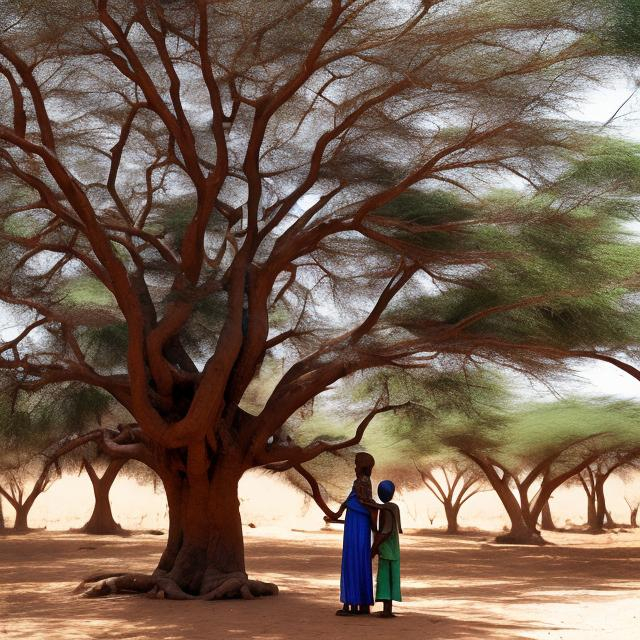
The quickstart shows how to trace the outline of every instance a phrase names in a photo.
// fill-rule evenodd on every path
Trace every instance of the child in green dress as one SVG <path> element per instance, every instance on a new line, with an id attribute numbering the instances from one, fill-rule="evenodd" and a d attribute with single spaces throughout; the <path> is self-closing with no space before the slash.
<path id="1" fill-rule="evenodd" d="M 378 615 L 385 618 L 395 617 L 392 611 L 392 601 L 401 602 L 400 577 L 400 558 L 399 533 L 402 533 L 399 508 L 396 504 L 391 502 L 395 491 L 395 485 L 390 480 L 384 480 L 378 486 L 378 495 L 383 504 L 380 509 L 378 532 L 375 537 L 372 549 L 372 557 L 379 554 L 375 601 L 383 601 L 383 611 Z"/>

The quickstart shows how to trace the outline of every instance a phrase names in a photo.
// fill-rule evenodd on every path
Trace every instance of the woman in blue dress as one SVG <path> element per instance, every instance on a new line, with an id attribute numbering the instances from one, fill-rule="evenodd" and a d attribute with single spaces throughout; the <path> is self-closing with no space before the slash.
<path id="1" fill-rule="evenodd" d="M 374 602 L 373 592 L 371 548 L 371 533 L 375 528 L 375 512 L 376 504 L 373 500 L 370 475 L 375 462 L 373 457 L 366 453 L 357 453 L 355 460 L 355 468 L 356 476 L 351 493 L 336 514 L 336 519 L 346 510 L 342 555 L 340 599 L 344 607 L 337 611 L 336 615 L 368 614 Z"/>

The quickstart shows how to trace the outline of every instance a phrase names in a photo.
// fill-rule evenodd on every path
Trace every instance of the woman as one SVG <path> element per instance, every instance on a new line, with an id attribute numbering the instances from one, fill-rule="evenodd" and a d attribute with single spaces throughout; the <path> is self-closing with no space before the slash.
<path id="1" fill-rule="evenodd" d="M 368 614 L 374 602 L 373 595 L 371 549 L 371 533 L 375 528 L 375 515 L 376 503 L 372 500 L 371 473 L 376 460 L 368 453 L 357 453 L 355 460 L 355 470 L 356 476 L 351 493 L 336 514 L 336 519 L 346 510 L 342 557 L 340 600 L 343 604 L 343 608 L 337 611 L 336 615 Z"/>

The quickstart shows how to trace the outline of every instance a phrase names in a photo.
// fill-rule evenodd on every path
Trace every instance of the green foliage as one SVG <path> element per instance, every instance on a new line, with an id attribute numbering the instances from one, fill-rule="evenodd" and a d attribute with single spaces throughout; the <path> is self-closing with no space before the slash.
<path id="1" fill-rule="evenodd" d="M 70 306 L 107 307 L 113 307 L 117 305 L 113 295 L 100 281 L 90 275 L 76 278 L 65 283 L 62 289 L 63 302 Z"/>
<path id="2" fill-rule="evenodd" d="M 605 0 L 606 3 L 613 12 L 612 27 L 610 37 L 614 52 L 619 53 L 629 53 L 640 54 L 640 4 L 635 0 Z"/>
<path id="3" fill-rule="evenodd" d="M 128 345 L 128 329 L 125 321 L 98 327 L 87 327 L 82 330 L 79 341 L 86 358 L 92 365 L 100 369 L 108 369 L 121 367 L 126 360 Z"/>
<path id="4" fill-rule="evenodd" d="M 473 221 L 445 234 L 420 229 L 392 231 L 392 235 L 412 246 L 430 250 L 434 283 L 439 288 L 415 296 L 395 308 L 387 317 L 417 335 L 433 333 L 433 326 L 462 327 L 454 335 L 480 341 L 487 337 L 502 344 L 497 351 L 518 361 L 517 353 L 509 350 L 509 344 L 532 344 L 547 347 L 587 349 L 596 345 L 618 349 L 640 342 L 640 319 L 633 294 L 637 291 L 640 268 L 640 247 L 620 224 L 638 215 L 638 203 L 634 195 L 640 191 L 640 145 L 597 138 L 554 184 L 529 195 L 502 190 L 488 194 L 482 201 L 471 204 L 450 194 L 414 192 L 379 211 L 391 224 L 400 219 L 444 225 Z M 452 340 L 451 351 L 463 350 L 465 345 Z"/>
<path id="5" fill-rule="evenodd" d="M 640 433 L 637 428 L 640 411 L 640 403 L 603 398 L 585 399 L 570 398 L 553 402 L 525 404 L 504 412 L 504 420 L 498 429 L 488 428 L 483 424 L 469 422 L 466 426 L 459 424 L 457 431 L 442 431 L 442 438 L 445 443 L 455 448 L 477 454 L 485 454 L 513 469 L 530 466 L 550 456 L 558 456 L 554 462 L 555 468 L 566 466 L 595 453 L 617 452 L 640 448 Z"/>
<path id="6" fill-rule="evenodd" d="M 16 396 L 7 388 L 0 396 L 0 468 L 18 465 L 27 461 L 53 443 L 71 434 L 81 432 L 96 425 L 114 406 L 113 399 L 104 391 L 83 385 L 72 383 L 27 393 L 19 392 Z"/>
<path id="7" fill-rule="evenodd" d="M 627 141 L 603 138 L 598 138 L 586 151 L 581 158 L 572 161 L 573 168 L 569 170 L 559 183 L 561 193 L 564 186 L 569 188 L 581 185 L 590 188 L 597 186 L 610 186 L 617 192 L 637 193 L 640 189 L 640 144 Z"/>
<path id="8" fill-rule="evenodd" d="M 38 232 L 43 226 L 42 222 L 34 219 L 33 214 L 15 214 L 6 218 L 4 222 L 4 231 L 8 234 L 19 237 L 28 237 Z"/>

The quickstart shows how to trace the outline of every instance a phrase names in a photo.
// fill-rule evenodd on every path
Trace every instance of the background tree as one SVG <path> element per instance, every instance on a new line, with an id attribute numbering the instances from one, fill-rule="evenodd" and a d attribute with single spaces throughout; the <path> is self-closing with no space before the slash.
<path id="1" fill-rule="evenodd" d="M 619 443 L 617 449 L 603 453 L 595 462 L 591 464 L 578 475 L 580 483 L 584 489 L 587 496 L 587 522 L 589 530 L 593 533 L 603 533 L 607 518 L 611 520 L 606 504 L 605 483 L 613 473 L 637 462 L 640 452 L 638 447 L 637 437 L 633 437 L 635 441 L 625 450 L 623 443 Z"/>
<path id="2" fill-rule="evenodd" d="M 109 396 L 100 391 L 75 385 L 67 385 L 54 393 L 22 394 L 16 399 L 7 389 L 0 399 L 0 440 L 2 447 L 0 458 L 0 493 L 15 510 L 14 530 L 24 532 L 29 530 L 28 515 L 36 500 L 60 476 L 63 467 L 71 464 L 69 457 L 83 444 L 96 440 L 99 434 L 95 430 L 90 433 L 90 427 L 94 426 L 110 402 Z M 81 435 L 83 431 L 89 432 L 86 438 Z"/>
<path id="3" fill-rule="evenodd" d="M 86 472 L 91 482 L 95 500 L 93 510 L 89 519 L 81 529 L 84 533 L 96 535 L 120 535 L 125 532 L 120 525 L 114 520 L 109 495 L 110 491 L 116 478 L 127 461 L 123 459 L 109 460 L 106 465 L 96 465 L 96 461 L 91 462 L 87 457 L 83 457 L 82 467 Z"/>
<path id="4" fill-rule="evenodd" d="M 461 508 L 469 499 L 478 493 L 488 490 L 482 487 L 483 477 L 476 467 L 467 461 L 467 463 L 453 460 L 446 460 L 438 464 L 432 464 L 428 467 L 417 466 L 417 470 L 424 484 L 427 488 L 443 506 L 447 523 L 447 533 L 454 534 L 459 533 L 458 520 L 458 515 Z"/>
<path id="5" fill-rule="evenodd" d="M 637 516 L 640 505 L 640 492 L 639 492 L 633 488 L 633 484 L 627 483 L 625 487 L 625 491 L 624 498 L 630 512 L 629 521 L 629 525 L 633 528 L 637 528 L 638 526 Z M 632 477 L 635 481 L 635 473 Z"/>
<path id="6" fill-rule="evenodd" d="M 22 330 L 0 347 L 0 364 L 27 390 L 72 380 L 107 390 L 130 414 L 137 427 L 105 433 L 104 447 L 113 457 L 134 458 L 154 468 L 163 481 L 170 508 L 169 542 L 153 576 L 120 576 L 97 585 L 94 595 L 120 590 L 160 590 L 171 598 L 249 596 L 276 591 L 246 577 L 236 485 L 245 470 L 266 464 L 296 469 L 319 455 L 348 448 L 354 439 L 300 445 L 288 427 L 314 398 L 358 371 L 383 367 L 452 366 L 489 361 L 540 373 L 568 357 L 596 357 L 620 364 L 614 355 L 633 341 L 636 328 L 627 312 L 638 264 L 636 247 L 623 246 L 615 222 L 633 215 L 633 207 L 621 200 L 637 187 L 637 149 L 617 149 L 625 164 L 605 162 L 608 151 L 594 147 L 574 166 L 566 154 L 587 148 L 592 140 L 563 117 L 563 106 L 576 98 L 574 88 L 611 69 L 600 34 L 609 22 L 600 2 L 566 0 L 528 5 L 513 0 L 461 3 L 454 0 L 390 3 L 382 0 L 264 2 L 185 0 L 175 2 L 107 0 L 40 3 L 2 1 L 0 151 L 2 215 L 0 299 L 13 308 Z M 256 414 L 243 409 L 243 399 L 269 351 L 284 360 L 284 372 Z M 540 193 L 486 197 L 487 181 L 511 176 Z M 117 364 L 102 362 L 96 340 L 121 355 Z M 379 401 L 360 424 L 364 427 L 389 408 Z M 566 169 L 571 179 L 553 182 Z"/>
<path id="7" fill-rule="evenodd" d="M 455 442 L 461 451 L 481 468 L 502 502 L 511 521 L 511 531 L 505 536 L 499 536 L 499 542 L 542 542 L 536 525 L 554 490 L 601 460 L 616 459 L 612 470 L 628 462 L 637 455 L 638 438 L 632 425 L 637 408 L 634 403 L 614 401 L 576 399 L 527 407 L 511 416 L 504 429 L 497 433 L 475 428 L 468 434 L 461 433 L 448 437 L 450 442 Z"/>

